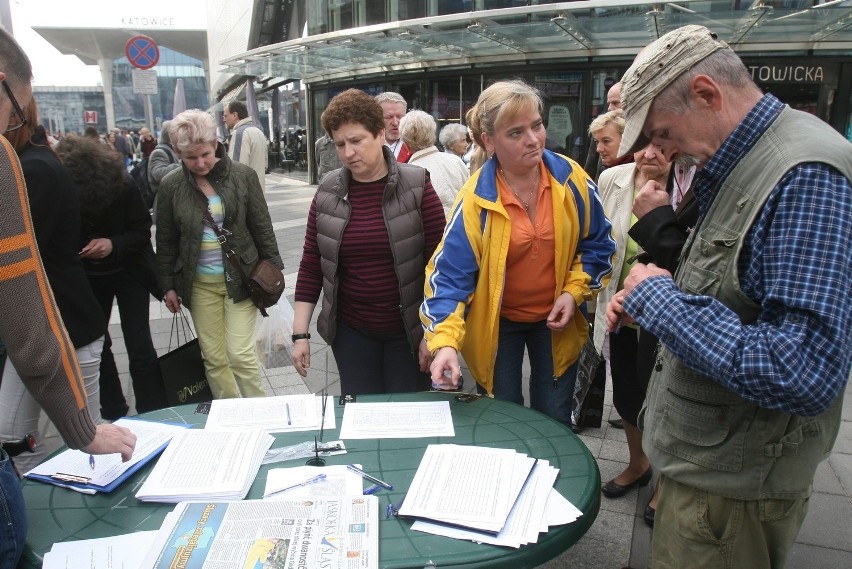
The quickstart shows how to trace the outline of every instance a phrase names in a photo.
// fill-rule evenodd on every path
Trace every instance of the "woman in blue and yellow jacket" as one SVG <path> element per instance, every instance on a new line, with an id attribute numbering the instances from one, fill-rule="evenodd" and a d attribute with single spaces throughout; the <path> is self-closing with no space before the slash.
<path id="1" fill-rule="evenodd" d="M 522 404 L 522 366 L 525 347 L 530 358 L 530 406 L 569 426 L 578 355 L 588 336 L 588 324 L 577 308 L 594 296 L 609 279 L 615 244 L 595 186 L 576 162 L 544 149 L 546 135 L 542 120 L 543 102 L 538 90 L 520 81 L 501 81 L 487 88 L 467 115 L 468 125 L 479 147 L 493 156 L 464 185 L 451 211 L 443 239 L 426 269 L 425 298 L 420 310 L 426 345 L 433 359 L 430 368 L 434 385 L 456 385 L 460 376 L 458 354 L 460 350 L 481 392 Z"/>

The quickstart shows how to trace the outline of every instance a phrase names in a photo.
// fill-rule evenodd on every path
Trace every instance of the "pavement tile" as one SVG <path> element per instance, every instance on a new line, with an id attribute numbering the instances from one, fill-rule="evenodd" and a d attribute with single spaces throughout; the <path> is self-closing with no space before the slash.
<path id="1" fill-rule="evenodd" d="M 843 493 L 848 497 L 852 496 L 852 455 L 846 454 L 833 453 L 828 460 L 831 467 L 832 471 L 837 477 L 843 489 Z"/>
<path id="2" fill-rule="evenodd" d="M 828 548 L 842 549 L 852 553 L 852 504 L 849 499 L 839 499 L 833 495 L 821 493 L 815 493 L 811 496 L 807 516 L 797 538 L 796 542 Z"/>

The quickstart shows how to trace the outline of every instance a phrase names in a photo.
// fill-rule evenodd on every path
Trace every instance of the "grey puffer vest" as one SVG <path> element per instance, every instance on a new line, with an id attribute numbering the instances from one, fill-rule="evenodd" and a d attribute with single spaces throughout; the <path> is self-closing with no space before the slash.
<path id="1" fill-rule="evenodd" d="M 425 189 L 426 171 L 419 167 L 397 163 L 386 146 L 382 148 L 388 168 L 388 179 L 382 199 L 382 206 L 399 286 L 401 314 L 412 353 L 416 354 L 424 332 L 419 317 L 419 307 L 422 302 L 426 260 L 424 231 L 420 206 Z M 347 199 L 351 174 L 345 167 L 323 178 L 317 190 L 316 210 L 317 241 L 323 278 L 323 295 L 321 311 L 317 323 L 318 332 L 326 342 L 331 344 L 336 334 L 336 303 L 339 280 L 337 274 L 340 244 L 352 210 Z"/>
<path id="2" fill-rule="evenodd" d="M 793 499 L 809 496 L 816 466 L 831 450 L 839 428 L 843 394 L 823 413 L 814 417 L 797 416 L 756 406 L 677 360 L 671 352 L 663 348 L 648 389 L 640 425 L 644 427 L 643 445 L 653 464 L 665 475 L 684 484 L 735 499 Z M 795 165 L 811 161 L 830 164 L 852 180 L 852 154 L 847 143 L 827 125 L 807 114 L 786 108 L 725 180 L 705 219 L 687 243 L 675 280 L 686 293 L 713 296 L 739 315 L 744 324 L 756 322 L 762 308 L 740 290 L 736 264 L 746 235 L 770 194 L 782 177 Z"/>

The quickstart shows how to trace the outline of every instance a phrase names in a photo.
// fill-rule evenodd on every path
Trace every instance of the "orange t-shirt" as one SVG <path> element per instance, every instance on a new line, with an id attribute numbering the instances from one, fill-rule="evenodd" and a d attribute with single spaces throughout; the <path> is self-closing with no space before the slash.
<path id="1" fill-rule="evenodd" d="M 535 224 L 531 221 L 525 209 L 501 176 L 497 177 L 498 190 L 503 204 L 511 220 L 511 234 L 506 263 L 505 280 L 500 316 L 516 322 L 534 322 L 545 320 L 552 310 L 556 285 L 555 274 L 555 242 L 552 199 L 549 174 L 541 165 L 537 195 Z"/>

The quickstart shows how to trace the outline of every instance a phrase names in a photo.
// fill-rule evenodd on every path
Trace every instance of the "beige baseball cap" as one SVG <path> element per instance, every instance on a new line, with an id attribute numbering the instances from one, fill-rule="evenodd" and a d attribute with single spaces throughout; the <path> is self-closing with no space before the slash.
<path id="1" fill-rule="evenodd" d="M 642 131 L 650 108 L 655 98 L 678 77 L 697 63 L 716 51 L 722 49 L 730 49 L 726 43 L 718 39 L 716 34 L 705 27 L 697 25 L 687 25 L 666 34 L 652 43 L 641 53 L 623 76 L 621 99 L 626 123 L 619 149 L 619 157 L 646 147 L 649 141 Z"/>

